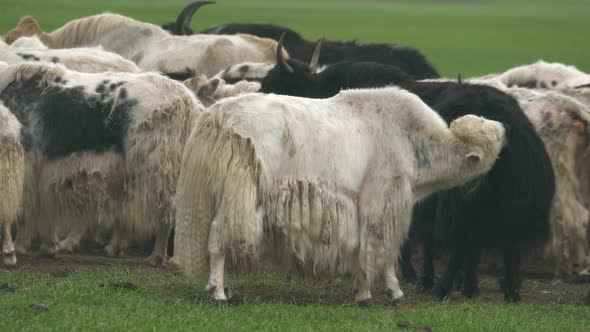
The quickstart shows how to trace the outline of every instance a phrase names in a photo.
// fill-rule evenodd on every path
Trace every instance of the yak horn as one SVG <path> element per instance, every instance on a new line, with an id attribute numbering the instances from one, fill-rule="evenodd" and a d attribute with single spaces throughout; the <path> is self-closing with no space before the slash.
<path id="1" fill-rule="evenodd" d="M 321 47 L 324 40 L 324 38 L 323 38 L 318 41 L 318 42 L 311 58 L 310 65 L 310 73 L 312 74 L 316 74 L 318 69 L 318 64 L 320 53 Z"/>
<path id="2" fill-rule="evenodd" d="M 294 70 L 292 69 L 286 61 L 283 55 L 283 46 L 282 46 L 284 39 L 285 35 L 284 31 L 280 37 L 277 45 L 276 56 L 276 62 L 281 66 L 290 74 L 294 74 Z"/>
<path id="3" fill-rule="evenodd" d="M 210 4 L 214 4 L 216 1 L 196 1 L 189 4 L 182 9 L 178 16 L 176 21 L 174 34 L 179 35 L 187 35 L 187 32 L 190 28 L 192 18 L 197 9 L 204 5 Z"/>

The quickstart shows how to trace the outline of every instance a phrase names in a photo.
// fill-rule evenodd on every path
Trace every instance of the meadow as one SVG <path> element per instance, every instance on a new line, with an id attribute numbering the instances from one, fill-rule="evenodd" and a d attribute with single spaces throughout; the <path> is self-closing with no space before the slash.
<path id="1" fill-rule="evenodd" d="M 220 307 L 207 301 L 202 284 L 193 284 L 172 268 L 151 268 L 140 258 L 107 259 L 97 256 L 61 256 L 53 260 L 19 257 L 19 267 L 15 269 L 0 268 L 0 331 L 81 330 L 117 331 L 172 330 L 315 330 L 364 330 L 463 331 L 590 331 L 590 308 L 581 304 L 589 286 L 554 285 L 549 275 L 529 275 L 523 287 L 523 303 L 504 305 L 495 277 L 489 274 L 482 276 L 480 297 L 469 301 L 455 292 L 447 301 L 440 303 L 408 284 L 402 284 L 407 297 L 401 305 L 391 306 L 382 302 L 383 295 L 377 291 L 375 305 L 370 308 L 359 308 L 354 304 L 349 278 L 326 281 L 288 281 L 268 273 L 239 278 L 233 281 L 238 297 L 228 306 Z M 590 46 L 584 32 L 589 31 L 590 1 L 584 0 L 437 0 L 424 1 L 348 0 L 250 0 L 219 0 L 218 4 L 202 8 L 195 16 L 193 27 L 198 30 L 228 22 L 254 22 L 282 24 L 300 32 L 308 39 L 356 39 L 363 42 L 393 42 L 413 46 L 423 51 L 443 76 L 476 76 L 504 70 L 541 59 L 572 64 L 590 73 Z M 13 28 L 22 15 L 33 15 L 45 30 L 52 30 L 75 18 L 110 11 L 157 24 L 173 21 L 186 0 L 83 0 L 2 0 L 0 8 L 0 35 Z"/>

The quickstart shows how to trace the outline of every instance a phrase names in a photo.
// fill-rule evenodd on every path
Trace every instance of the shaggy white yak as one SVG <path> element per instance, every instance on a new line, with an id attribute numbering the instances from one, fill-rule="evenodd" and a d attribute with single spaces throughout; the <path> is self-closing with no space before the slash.
<path id="1" fill-rule="evenodd" d="M 550 63 L 540 60 L 535 63 L 527 65 L 520 66 L 510 69 L 503 73 L 499 74 L 493 74 L 480 78 L 487 80 L 497 80 L 508 87 L 517 86 L 525 88 L 562 89 L 586 86 L 590 87 L 590 75 L 581 71 L 574 66 L 557 63 Z"/>
<path id="2" fill-rule="evenodd" d="M 117 14 L 106 13 L 74 20 L 69 22 L 62 27 L 52 32 L 43 32 L 36 21 L 30 16 L 21 18 L 17 26 L 5 36 L 6 43 L 10 44 L 19 37 L 37 35 L 44 44 L 51 48 L 65 48 L 101 46 L 108 51 L 116 53 L 134 62 L 141 68 L 148 71 L 159 71 L 167 75 L 190 76 L 201 74 L 212 76 L 222 70 L 235 64 L 250 61 L 255 62 L 274 63 L 277 42 L 271 39 L 242 34 L 234 35 L 214 35 L 198 34 L 187 36 L 174 36 L 155 25 L 139 21 Z"/>
<path id="3" fill-rule="evenodd" d="M 0 40 L 0 60 L 9 64 L 13 64 L 38 61 L 48 63 L 60 63 L 69 69 L 81 72 L 93 73 L 110 71 L 117 72 L 141 72 L 140 68 L 134 63 L 117 54 L 105 51 L 101 47 L 83 48 L 55 49 L 49 49 L 35 36 L 31 37 L 22 37 L 16 40 L 13 44 L 9 45 Z"/>
<path id="4" fill-rule="evenodd" d="M 252 267 L 262 253 L 263 239 L 269 239 L 273 251 L 286 262 L 311 269 L 314 275 L 353 271 L 359 285 L 355 300 L 364 305 L 371 300 L 370 289 L 374 278 L 384 272 L 387 291 L 391 301 L 398 301 L 403 295 L 394 271 L 399 249 L 407 235 L 413 204 L 432 192 L 464 183 L 488 171 L 493 165 L 504 142 L 504 128 L 500 123 L 473 116 L 460 117 L 449 126 L 414 94 L 392 87 L 380 89 L 344 91 L 329 99 L 309 99 L 285 96 L 249 94 L 222 100 L 200 116 L 185 148 L 177 193 L 176 259 L 188 276 L 202 278 L 209 272 L 207 288 L 218 302 L 227 300 L 224 290 L 224 263 L 227 255 L 236 266 Z"/>
<path id="5" fill-rule="evenodd" d="M 153 264 L 166 264 L 166 252 L 169 233 L 173 223 L 174 211 L 173 198 L 180 169 L 182 150 L 194 121 L 202 106 L 184 85 L 154 73 L 82 73 L 69 70 L 60 65 L 44 64 L 0 65 L 0 98 L 25 123 L 23 132 L 26 138 L 25 218 L 40 231 L 44 248 L 43 253 L 53 254 L 57 248 L 57 231 L 66 232 L 89 222 L 99 223 L 113 211 L 118 218 L 113 239 L 106 249 L 108 254 L 117 255 L 123 250 L 125 233 L 141 237 L 156 235 L 156 243 L 149 261 Z"/>
<path id="6" fill-rule="evenodd" d="M 22 146 L 20 142 L 20 133 L 21 125 L 16 118 L 5 106 L 0 103 L 0 208 L 0 222 L 2 241 L 2 256 L 3 264 L 7 266 L 15 266 L 17 262 L 15 252 L 15 248 L 12 240 L 11 225 L 16 221 L 20 211 L 23 194 L 24 178 L 24 154 Z"/>
<path id="7" fill-rule="evenodd" d="M 209 79 L 204 75 L 200 75 L 184 81 L 183 84 L 189 88 L 197 97 L 205 107 L 209 107 L 217 101 L 226 98 L 250 92 L 256 92 L 260 90 L 261 85 L 257 82 L 252 82 L 243 80 L 233 84 L 226 84 L 225 80 L 218 77 L 214 77 Z"/>

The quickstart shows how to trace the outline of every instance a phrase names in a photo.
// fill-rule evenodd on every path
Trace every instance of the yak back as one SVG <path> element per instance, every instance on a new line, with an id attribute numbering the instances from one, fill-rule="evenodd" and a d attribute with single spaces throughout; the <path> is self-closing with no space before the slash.
<path id="1" fill-rule="evenodd" d="M 286 61 L 294 70 L 293 74 L 286 72 L 280 65 L 276 65 L 267 75 L 262 82 L 260 91 L 264 93 L 271 93 L 312 98 L 326 98 L 334 96 L 344 89 L 352 89 L 369 88 L 408 84 L 412 81 L 408 75 L 396 67 L 372 62 L 341 62 L 327 66 L 320 73 L 312 74 L 308 65 L 299 61 L 290 59 Z"/>
<path id="2" fill-rule="evenodd" d="M 66 156 L 73 152 L 92 151 L 100 152 L 112 148 L 122 151 L 130 120 L 129 112 L 137 104 L 137 100 L 129 97 L 124 86 L 124 81 L 114 82 L 104 81 L 96 87 L 96 93 L 88 94 L 85 86 L 66 86 L 66 81 L 58 76 L 52 84 L 48 85 L 43 80 L 44 71 L 41 71 L 28 79 L 15 81 L 9 84 L 0 94 L 0 99 L 12 111 L 22 124 L 21 141 L 26 151 L 37 148 L 50 159 Z"/>

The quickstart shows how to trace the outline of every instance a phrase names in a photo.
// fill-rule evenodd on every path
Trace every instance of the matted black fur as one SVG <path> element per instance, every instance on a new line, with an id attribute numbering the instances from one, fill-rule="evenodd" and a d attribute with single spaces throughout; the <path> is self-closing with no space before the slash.
<path id="1" fill-rule="evenodd" d="M 449 82 L 416 82 L 403 76 L 387 75 L 378 67 L 365 66 L 363 71 L 354 70 L 354 64 L 344 64 L 329 66 L 322 72 L 312 76 L 308 66 L 292 60 L 286 63 L 293 69 L 291 74 L 278 64 L 263 82 L 263 93 L 278 93 L 311 98 L 323 98 L 333 96 L 343 88 L 357 88 L 374 87 L 395 84 L 417 95 L 444 118 L 448 123 L 464 115 L 473 114 L 501 122 L 505 126 L 508 144 L 502 150 L 497 161 L 489 173 L 465 185 L 436 194 L 416 205 L 414 210 L 412 232 L 424 239 L 425 265 L 423 283 L 427 288 L 433 286 L 433 272 L 432 259 L 434 255 L 435 226 L 442 230 L 438 237 L 445 242 L 450 252 L 448 268 L 435 291 L 437 298 L 446 298 L 459 268 L 463 267 L 465 274 L 463 294 L 470 297 L 477 295 L 477 264 L 481 250 L 488 248 L 501 250 L 504 261 L 504 276 L 501 284 L 506 301 L 518 301 L 520 282 L 518 274 L 522 250 L 547 242 L 550 230 L 550 210 L 555 190 L 555 180 L 551 163 L 542 141 L 515 99 L 509 95 L 489 86 Z M 402 251 L 406 259 L 402 266 L 406 275 L 414 273 L 410 260 L 411 248 L 409 242 Z M 388 80 L 386 84 L 381 80 L 373 80 L 372 75 Z"/>
<path id="2" fill-rule="evenodd" d="M 287 59 L 287 64 L 294 70 L 291 74 L 278 64 L 273 67 L 262 81 L 260 92 L 300 96 L 312 98 L 324 98 L 336 95 L 340 90 L 348 88 L 367 88 L 412 82 L 411 78 L 397 67 L 371 62 L 343 62 L 329 65 L 319 73 L 312 73 L 309 66 L 297 60 Z"/>
<path id="3" fill-rule="evenodd" d="M 17 117 L 23 126 L 21 133 L 23 145 L 27 151 L 36 148 L 49 158 L 63 157 L 75 152 L 85 151 L 89 150 L 99 152 L 112 148 L 122 151 L 124 142 L 130 119 L 129 114 L 130 110 L 137 104 L 137 100 L 129 98 L 123 82 L 114 83 L 114 88 L 107 83 L 103 82 L 94 88 L 95 93 L 89 94 L 84 86 L 64 86 L 66 81 L 59 77 L 55 79 L 54 84 L 47 85 L 42 81 L 43 71 L 28 79 L 12 82 L 0 94 L 0 99 Z"/>

